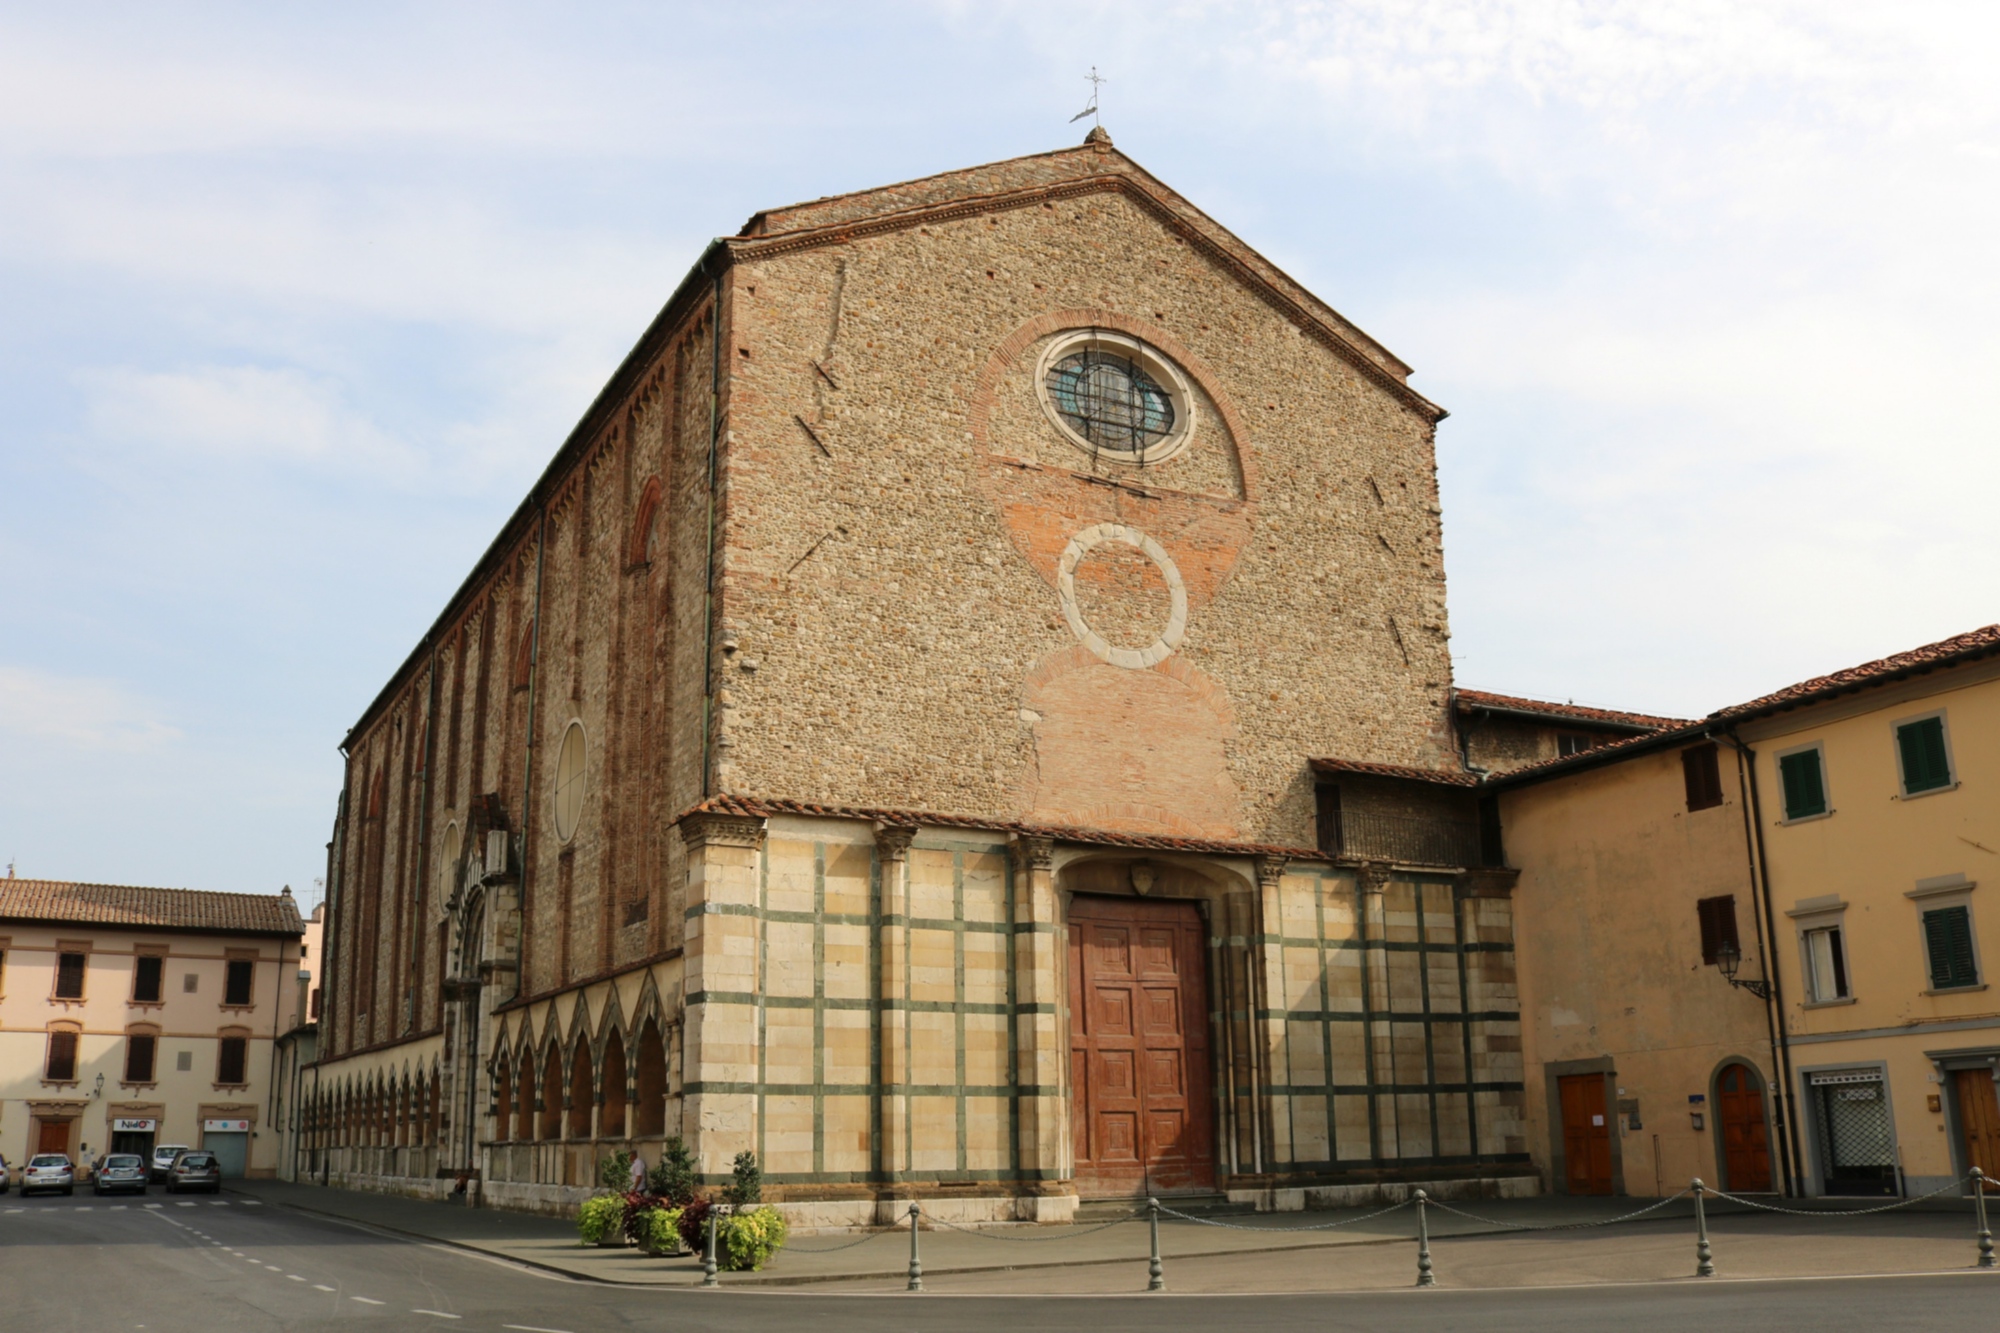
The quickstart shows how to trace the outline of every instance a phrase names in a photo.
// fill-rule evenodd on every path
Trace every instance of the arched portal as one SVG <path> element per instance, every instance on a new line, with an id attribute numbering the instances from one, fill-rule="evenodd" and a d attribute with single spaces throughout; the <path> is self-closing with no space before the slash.
<path id="1" fill-rule="evenodd" d="M 599 1119 L 599 1136 L 608 1139 L 623 1139 L 626 1135 L 626 1066 L 622 1039 L 614 1030 L 607 1039 L 602 1075 L 603 1097 L 602 1109 Z"/>
<path id="2" fill-rule="evenodd" d="M 541 1085 L 541 1113 L 539 1137 L 545 1140 L 556 1140 L 562 1136 L 562 1094 L 565 1084 L 560 1048 L 551 1042 L 546 1054 Z"/>
<path id="3" fill-rule="evenodd" d="M 569 1102 L 567 1114 L 567 1138 L 584 1139 L 591 1137 L 591 1124 L 594 1099 L 590 1053 L 587 1044 L 579 1042 L 572 1056 L 569 1086 Z"/>
<path id="4" fill-rule="evenodd" d="M 1722 1160 L 1724 1188 L 1733 1192 L 1767 1192 L 1773 1187 L 1763 1080 L 1746 1062 L 1733 1061 L 1722 1066 L 1715 1079 L 1717 1144 Z"/>
<path id="5" fill-rule="evenodd" d="M 664 1044 L 659 1027 L 649 1018 L 636 1041 L 636 1101 L 633 1112 L 634 1135 L 641 1138 L 665 1134 L 665 1100 L 667 1084 L 667 1071 Z"/>

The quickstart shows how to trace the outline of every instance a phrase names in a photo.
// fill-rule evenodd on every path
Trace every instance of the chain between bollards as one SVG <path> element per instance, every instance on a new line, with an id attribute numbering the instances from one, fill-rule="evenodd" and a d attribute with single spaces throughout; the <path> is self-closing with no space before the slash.
<path id="1" fill-rule="evenodd" d="M 716 1224 L 717 1206 L 711 1204 L 706 1217 L 707 1227 L 704 1253 L 703 1278 L 702 1287 L 711 1288 L 719 1286 L 717 1274 L 716 1243 Z"/>
<path id="2" fill-rule="evenodd" d="M 1715 1272 L 1705 1218 L 1704 1197 L 1705 1186 L 1699 1178 L 1694 1178 L 1691 1183 L 1697 1227 L 1697 1244 L 1696 1248 L 1697 1264 L 1696 1277 L 1712 1277 Z"/>
<path id="3" fill-rule="evenodd" d="M 1418 1189 L 1413 1193 L 1417 1212 L 1418 1238 L 1418 1276 L 1416 1285 L 1420 1288 L 1436 1286 L 1429 1244 L 1426 1208 L 1428 1197 L 1424 1189 Z"/>
<path id="4" fill-rule="evenodd" d="M 907 1290 L 915 1292 L 924 1290 L 922 1278 L 922 1269 L 919 1251 L 919 1228 L 920 1206 L 913 1200 L 907 1209 L 910 1227 L 910 1256 L 908 1274 Z"/>
<path id="5" fill-rule="evenodd" d="M 1165 1291 L 1162 1260 L 1159 1238 L 1159 1225 L 1160 1205 L 1157 1198 L 1149 1196 L 1148 1205 L 1150 1236 L 1149 1280 L 1147 1290 L 1151 1292 Z"/>
<path id="6" fill-rule="evenodd" d="M 1988 1224 L 1986 1202 L 1986 1183 L 1988 1178 L 1979 1167 L 1973 1167 L 1970 1173 L 1972 1180 L 1976 1220 L 1977 1256 L 1976 1267 L 1993 1269 L 1996 1263 L 1993 1239 Z"/>

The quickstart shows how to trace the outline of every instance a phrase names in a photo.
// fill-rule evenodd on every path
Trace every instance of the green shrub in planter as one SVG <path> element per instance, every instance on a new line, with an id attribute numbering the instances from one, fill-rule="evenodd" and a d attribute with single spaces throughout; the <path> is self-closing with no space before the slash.
<path id="1" fill-rule="evenodd" d="M 646 1251 L 656 1256 L 674 1256 L 682 1251 L 682 1238 L 680 1233 L 681 1209 L 673 1207 L 653 1207 L 641 1214 L 634 1229 Z"/>
<path id="2" fill-rule="evenodd" d="M 760 1206 L 731 1214 L 719 1220 L 717 1227 L 718 1265 L 730 1271 L 754 1271 L 762 1268 L 784 1244 L 788 1234 L 788 1225 L 777 1210 L 768 1206 Z"/>
<path id="3" fill-rule="evenodd" d="M 578 1228 L 581 1245 L 598 1245 L 619 1234 L 622 1227 L 626 1205 L 623 1196 L 612 1194 L 592 1196 L 581 1205 L 578 1216 Z"/>

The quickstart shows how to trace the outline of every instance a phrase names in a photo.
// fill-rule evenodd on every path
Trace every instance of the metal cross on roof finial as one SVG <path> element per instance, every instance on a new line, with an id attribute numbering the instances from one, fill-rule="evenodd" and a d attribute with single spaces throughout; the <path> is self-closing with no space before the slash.
<path id="1" fill-rule="evenodd" d="M 1088 104 L 1081 112 L 1071 118 L 1070 124 L 1087 116 L 1094 118 L 1094 123 L 1101 128 L 1101 117 L 1099 113 L 1099 94 L 1103 83 L 1109 80 L 1101 77 L 1093 66 L 1090 73 L 1086 78 L 1093 86 L 1093 91 Z"/>

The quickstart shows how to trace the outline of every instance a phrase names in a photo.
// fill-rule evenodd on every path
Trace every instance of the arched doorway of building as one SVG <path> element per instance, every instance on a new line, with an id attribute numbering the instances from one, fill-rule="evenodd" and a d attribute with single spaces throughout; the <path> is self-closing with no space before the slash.
<path id="1" fill-rule="evenodd" d="M 1215 1162 L 1205 934 L 1197 901 L 1079 894 L 1071 899 L 1067 918 L 1072 1078 L 1071 1122 L 1077 1186 L 1089 1198 L 1215 1188 Z"/>
<path id="2" fill-rule="evenodd" d="M 1769 1192 L 1772 1188 L 1772 1172 L 1763 1079 L 1748 1064 L 1738 1061 L 1724 1065 L 1715 1078 L 1717 1143 L 1722 1161 L 1724 1188 L 1733 1192 Z"/>
<path id="3" fill-rule="evenodd" d="M 614 1031 L 607 1037 L 602 1076 L 602 1104 L 599 1120 L 599 1138 L 622 1139 L 627 1135 L 626 1068 L 622 1038 Z"/>

